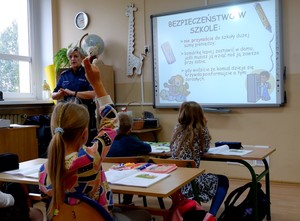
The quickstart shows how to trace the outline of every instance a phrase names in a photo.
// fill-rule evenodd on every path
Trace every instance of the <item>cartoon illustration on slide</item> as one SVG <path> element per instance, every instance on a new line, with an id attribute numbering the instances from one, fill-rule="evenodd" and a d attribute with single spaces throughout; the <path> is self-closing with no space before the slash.
<path id="1" fill-rule="evenodd" d="M 270 57 L 271 67 L 269 71 L 263 70 L 258 70 L 254 71 L 250 74 L 247 75 L 247 101 L 250 102 L 256 102 L 260 100 L 267 101 L 271 100 L 271 98 L 270 94 L 273 92 L 275 83 L 274 82 L 274 78 L 271 74 L 274 67 L 274 62 L 272 58 L 274 54 L 273 50 L 271 45 L 274 39 L 274 34 L 272 34 L 272 28 L 268 19 L 260 3 L 255 3 L 254 6 L 257 13 L 266 31 L 270 32 L 272 35 L 272 37 L 269 42 L 270 53 Z"/>
<path id="2" fill-rule="evenodd" d="M 250 102 L 256 102 L 260 100 L 267 101 L 271 100 L 270 94 L 273 92 L 275 83 L 273 76 L 267 71 L 263 70 L 257 70 L 247 75 L 247 101 Z"/>
<path id="3" fill-rule="evenodd" d="M 271 99 L 270 94 L 269 96 L 269 91 L 267 91 L 271 88 L 271 84 L 267 81 L 270 79 L 270 73 L 266 71 L 262 71 L 260 74 L 261 82 L 261 99 L 265 101 L 267 101 Z"/>
<path id="4" fill-rule="evenodd" d="M 190 94 L 190 91 L 188 91 L 189 86 L 188 83 L 184 83 L 184 79 L 183 76 L 179 75 L 174 75 L 176 76 L 173 76 L 168 80 L 169 81 L 164 83 L 164 87 L 168 89 L 165 89 L 161 90 L 160 95 L 160 97 L 164 100 L 173 101 L 182 102 L 186 101 L 187 96 Z"/>

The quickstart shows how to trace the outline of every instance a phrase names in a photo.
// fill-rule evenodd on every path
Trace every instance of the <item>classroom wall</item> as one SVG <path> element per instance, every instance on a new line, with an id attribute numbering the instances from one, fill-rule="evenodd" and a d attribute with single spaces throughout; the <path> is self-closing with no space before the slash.
<path id="1" fill-rule="evenodd" d="M 152 111 L 158 119 L 162 128 L 158 135 L 159 141 L 166 141 L 170 140 L 173 128 L 177 119 L 177 110 L 152 109 L 152 73 L 151 54 L 144 59 L 142 76 L 126 76 L 126 70 L 128 35 L 128 18 L 124 15 L 128 4 L 134 3 L 138 10 L 135 13 L 135 56 L 143 53 L 144 45 L 151 44 L 150 18 L 151 14 L 202 6 L 226 2 L 230 2 L 225 0 L 132 0 L 71 0 L 53 0 L 54 46 L 55 51 L 72 43 L 76 43 L 85 33 L 96 34 L 102 37 L 105 43 L 105 50 L 102 56 L 103 62 L 107 65 L 112 65 L 115 72 L 115 86 L 116 102 L 119 107 L 133 101 L 139 105 L 129 106 L 135 116 L 140 117 L 143 110 Z M 298 87 L 300 83 L 299 51 L 300 46 L 298 42 L 300 33 L 297 22 L 299 21 L 300 16 L 297 10 L 300 6 L 300 0 L 283 0 L 284 53 L 285 63 L 287 70 L 287 79 L 285 84 L 287 95 L 287 103 L 284 107 L 276 108 L 235 108 L 228 114 L 206 113 L 209 128 L 213 138 L 212 143 L 216 141 L 240 141 L 244 144 L 265 145 L 276 148 L 276 152 L 270 158 L 271 180 L 278 181 L 300 183 L 299 163 L 300 153 L 298 141 L 300 120 L 299 114 L 300 102 Z M 214 162 L 202 162 L 201 166 L 206 168 L 208 172 L 221 173 L 232 177 L 249 178 L 249 173 L 243 166 Z M 90 23 L 86 30 L 77 30 L 74 25 L 74 16 L 79 11 L 85 11 L 90 16 Z"/>

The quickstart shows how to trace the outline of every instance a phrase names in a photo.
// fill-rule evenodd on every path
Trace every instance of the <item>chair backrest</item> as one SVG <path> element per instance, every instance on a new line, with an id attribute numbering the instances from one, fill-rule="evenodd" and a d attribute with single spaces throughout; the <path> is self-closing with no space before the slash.
<path id="1" fill-rule="evenodd" d="M 142 163 L 146 161 L 146 160 L 144 156 L 134 156 L 132 157 L 105 157 L 103 160 L 103 162 L 110 163 Z"/>
<path id="2" fill-rule="evenodd" d="M 194 160 L 187 160 L 171 159 L 167 159 L 157 158 L 151 157 L 151 159 L 150 157 L 148 161 L 149 163 L 162 164 L 175 164 L 179 167 L 183 167 L 196 168 L 196 164 Z"/>
<path id="3" fill-rule="evenodd" d="M 169 159 L 156 158 L 150 157 L 148 161 L 149 163 L 162 164 L 175 164 L 179 167 L 197 168 L 196 164 L 194 160 L 185 160 L 173 159 L 167 158 Z M 194 181 L 191 181 L 192 190 L 193 190 L 194 198 L 199 204 L 200 202 L 199 194 L 200 192 L 198 185 L 197 185 L 195 180 L 193 180 Z"/>
<path id="4" fill-rule="evenodd" d="M 85 221 L 83 220 L 90 221 L 88 220 L 97 221 L 113 221 L 113 219 L 108 211 L 97 202 L 83 194 L 77 194 L 72 193 L 67 196 L 81 200 L 78 204 L 74 205 L 70 205 L 66 203 L 61 204 L 59 210 L 58 215 L 53 217 L 52 221 Z"/>

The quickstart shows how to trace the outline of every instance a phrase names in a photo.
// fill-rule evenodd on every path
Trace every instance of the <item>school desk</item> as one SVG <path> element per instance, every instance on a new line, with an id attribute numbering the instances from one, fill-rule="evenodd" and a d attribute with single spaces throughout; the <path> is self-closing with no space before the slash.
<path id="1" fill-rule="evenodd" d="M 239 163 L 245 166 L 249 171 L 251 175 L 252 182 L 252 186 L 254 193 L 254 210 L 255 220 L 258 220 L 257 196 L 257 183 L 265 176 L 265 192 L 270 203 L 270 174 L 269 165 L 267 159 L 272 153 L 277 150 L 274 148 L 255 148 L 250 146 L 244 147 L 245 150 L 251 150 L 253 151 L 245 155 L 239 156 L 226 155 L 214 154 L 204 154 L 201 158 L 201 160 L 209 161 L 232 162 Z M 264 169 L 261 173 L 257 174 L 254 167 L 247 160 L 251 161 L 255 160 L 263 162 Z M 271 209 L 269 204 L 267 212 L 266 220 L 271 220 Z"/>
<path id="2" fill-rule="evenodd" d="M 146 188 L 144 187 L 136 187 L 120 185 L 115 185 L 109 184 L 111 188 L 114 193 L 127 194 L 139 195 L 146 196 L 152 196 L 158 198 L 167 198 L 171 196 L 179 190 L 185 185 L 189 183 L 193 180 L 198 176 L 204 172 L 204 169 L 198 168 L 188 168 L 178 167 L 176 170 L 172 171 L 168 177 Z M 38 178 L 33 178 L 25 177 L 21 175 L 13 175 L 2 172 L 0 175 L 0 182 L 14 182 L 26 184 L 33 184 L 38 185 Z M 27 161 L 20 163 L 19 167 L 20 169 L 25 168 L 29 166 L 34 166 L 43 164 L 48 159 L 38 158 L 33 160 Z M 168 213 L 169 209 L 156 208 L 146 207 L 142 208 L 147 210 L 154 215 L 158 215 L 163 216 L 166 220 Z M 103 169 L 108 170 L 114 163 L 103 163 Z"/>
<path id="3" fill-rule="evenodd" d="M 257 183 L 265 176 L 265 192 L 270 203 L 270 172 L 269 165 L 267 159 L 272 153 L 276 151 L 276 149 L 271 147 L 267 148 L 259 148 L 252 145 L 242 145 L 244 146 L 243 150 L 252 150 L 252 152 L 246 154 L 241 156 L 226 155 L 216 154 L 205 154 L 201 156 L 201 160 L 205 161 L 209 161 L 230 162 L 239 163 L 243 165 L 247 168 L 250 173 L 252 182 L 252 187 L 255 194 L 254 199 L 254 208 L 255 220 L 258 220 L 257 215 L 258 217 L 257 206 Z M 248 161 L 262 161 L 263 165 L 263 171 L 257 174 L 255 168 Z M 162 153 L 149 153 L 150 156 L 159 157 L 164 158 L 171 157 L 171 152 L 166 151 Z M 271 206 L 269 205 L 267 212 L 266 220 L 271 220 Z"/>

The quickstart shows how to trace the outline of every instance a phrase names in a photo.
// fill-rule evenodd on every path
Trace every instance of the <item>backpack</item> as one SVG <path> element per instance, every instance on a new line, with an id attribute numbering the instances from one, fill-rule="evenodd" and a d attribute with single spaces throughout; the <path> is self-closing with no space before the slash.
<path id="1" fill-rule="evenodd" d="M 0 172 L 12 170 L 19 169 L 19 159 L 17 154 L 13 153 L 1 153 L 0 156 Z"/>
<path id="2" fill-rule="evenodd" d="M 170 221 L 216 221 L 215 217 L 209 213 L 206 212 L 203 208 L 196 200 L 184 198 L 184 197 L 180 192 L 175 200 L 174 198 L 174 194 L 172 197 L 173 201 L 173 205 L 175 201 L 175 206 L 172 206 L 170 209 L 169 215 L 167 220 Z"/>
<path id="3" fill-rule="evenodd" d="M 224 203 L 225 207 L 225 209 L 222 213 L 218 219 L 218 221 L 250 221 L 254 220 L 253 201 L 253 194 L 254 196 L 253 190 L 251 187 L 253 182 L 249 182 L 243 186 L 239 187 L 231 192 L 226 199 Z M 257 183 L 257 187 L 258 213 L 258 220 L 263 220 L 267 213 L 268 208 L 270 203 L 266 195 L 261 188 L 261 183 Z M 235 204 L 238 199 L 247 189 L 250 189 L 246 197 L 239 205 L 235 205 Z"/>

